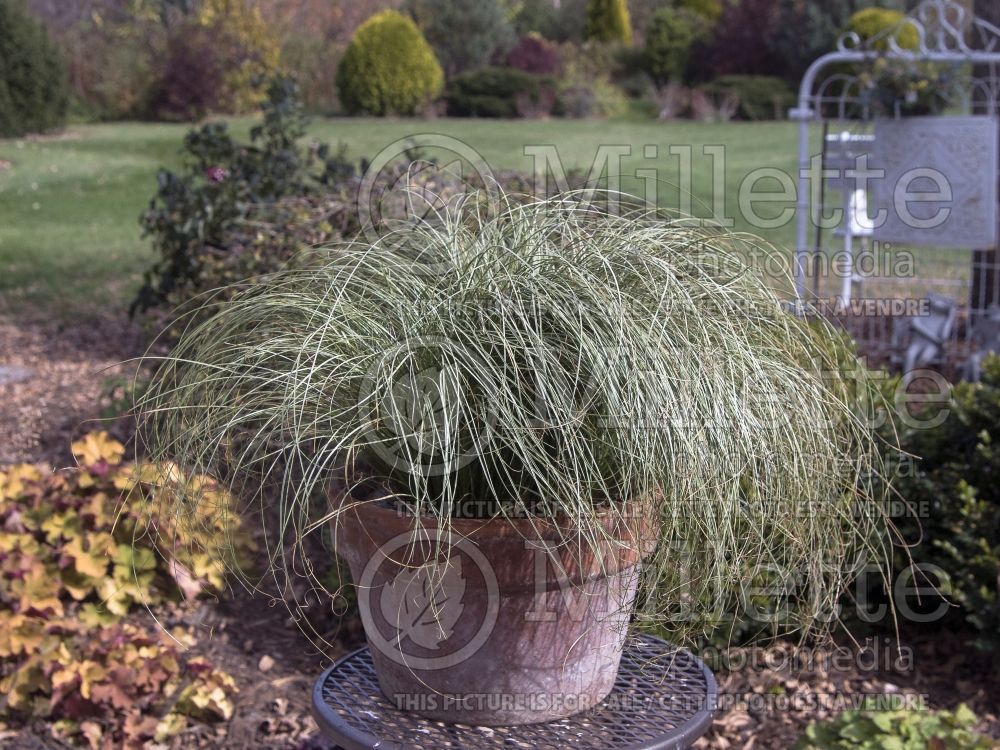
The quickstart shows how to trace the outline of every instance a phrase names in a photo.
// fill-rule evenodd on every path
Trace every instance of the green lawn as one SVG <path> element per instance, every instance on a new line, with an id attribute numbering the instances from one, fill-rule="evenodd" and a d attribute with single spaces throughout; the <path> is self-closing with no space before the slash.
<path id="1" fill-rule="evenodd" d="M 74 127 L 61 136 L 23 141 L 0 141 L 0 171 L 0 313 L 42 314 L 48 316 L 77 316 L 127 305 L 152 257 L 147 242 L 141 238 L 137 219 L 155 189 L 156 168 L 177 162 L 182 137 L 189 126 L 128 123 Z M 531 169 L 533 162 L 524 152 L 525 146 L 554 144 L 565 167 L 589 170 L 600 145 L 629 145 L 633 155 L 622 160 L 622 189 L 637 191 L 636 169 L 655 169 L 661 184 L 657 194 L 661 205 L 677 207 L 678 159 L 667 151 L 670 145 L 692 146 L 694 214 L 710 216 L 712 159 L 701 150 L 706 146 L 725 145 L 727 215 L 736 216 L 738 187 L 748 172 L 759 167 L 777 167 L 795 174 L 795 127 L 792 123 L 727 124 L 573 121 L 403 120 L 333 119 L 314 121 L 311 134 L 326 141 L 346 143 L 350 156 L 371 158 L 392 143 L 413 134 L 438 133 L 457 138 L 480 153 L 495 169 Z M 794 233 L 791 224 L 764 233 L 776 244 L 788 246 Z M 659 154 L 647 159 L 643 147 L 656 145 Z M 243 119 L 235 124 L 242 131 L 249 122 Z M 738 219 L 737 229 L 749 228 Z M 765 182 L 759 189 L 774 189 Z"/>

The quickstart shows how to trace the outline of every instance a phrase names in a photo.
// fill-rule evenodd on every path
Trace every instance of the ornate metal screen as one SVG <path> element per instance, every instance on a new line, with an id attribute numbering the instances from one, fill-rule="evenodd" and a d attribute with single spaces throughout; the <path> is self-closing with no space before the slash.
<path id="1" fill-rule="evenodd" d="M 997 252 L 997 119 L 1000 114 L 1000 28 L 971 14 L 966 7 L 952 0 L 926 0 L 895 27 L 863 42 L 854 32 L 842 35 L 836 50 L 815 60 L 802 79 L 797 107 L 790 115 L 799 122 L 799 175 L 795 270 L 799 309 L 816 309 L 840 321 L 857 339 L 860 349 L 876 362 L 904 368 L 910 366 L 916 343 L 925 344 L 919 365 L 938 367 L 954 377 L 970 369 L 975 350 L 1000 347 L 987 333 L 1000 318 L 1000 264 Z M 921 233 L 919 224 L 905 228 L 879 225 L 877 209 L 893 205 L 891 200 L 858 177 L 859 169 L 879 170 L 878 158 L 888 162 L 891 181 L 934 162 L 930 151 L 938 152 L 937 173 L 949 173 L 947 223 Z M 815 158 L 815 135 L 822 128 L 820 155 Z M 841 219 L 832 225 L 822 219 L 839 210 Z M 819 190 L 810 188 L 812 179 L 822 184 Z M 907 162 L 907 143 L 914 144 Z"/>

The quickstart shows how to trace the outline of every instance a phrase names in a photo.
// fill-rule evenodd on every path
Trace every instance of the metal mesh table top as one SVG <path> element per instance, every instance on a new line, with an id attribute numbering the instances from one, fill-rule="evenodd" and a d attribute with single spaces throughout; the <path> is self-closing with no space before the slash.
<path id="1" fill-rule="evenodd" d="M 313 691 L 313 712 L 325 734 L 347 750 L 437 750 L 442 747 L 475 750 L 522 748 L 526 750 L 565 750 L 569 748 L 600 748 L 604 750 L 682 750 L 707 731 L 711 724 L 717 698 L 717 684 L 710 670 L 693 654 L 652 636 L 638 636 L 627 643 L 613 692 L 596 708 L 559 721 L 511 727 L 474 727 L 433 721 L 399 710 L 383 696 L 378 685 L 368 647 L 341 658 L 320 677 Z"/>

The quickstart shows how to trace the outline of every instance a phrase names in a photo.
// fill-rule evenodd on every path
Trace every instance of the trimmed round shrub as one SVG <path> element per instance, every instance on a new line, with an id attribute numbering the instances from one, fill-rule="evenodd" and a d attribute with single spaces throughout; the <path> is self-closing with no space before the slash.
<path id="1" fill-rule="evenodd" d="M 853 14 L 848 22 L 847 31 L 856 33 L 864 44 L 878 50 L 886 51 L 889 46 L 889 35 L 873 41 L 872 40 L 888 30 L 898 26 L 893 36 L 900 47 L 906 49 L 916 49 L 919 44 L 919 36 L 915 27 L 910 24 L 900 24 L 905 18 L 904 14 L 898 11 L 884 8 L 866 8 Z"/>
<path id="2" fill-rule="evenodd" d="M 443 84 L 443 72 L 430 46 L 412 20 L 394 11 L 387 10 L 374 15 L 357 29 L 340 63 L 336 79 L 342 105 L 351 114 L 365 113 L 382 116 L 389 114 L 412 115 L 441 92 Z"/>
<path id="3" fill-rule="evenodd" d="M 537 33 L 529 33 L 520 38 L 517 44 L 511 49 L 506 58 L 507 66 L 529 73 L 541 75 L 550 75 L 557 74 L 560 68 L 560 54 L 557 46 Z"/>
<path id="4" fill-rule="evenodd" d="M 555 85 L 554 80 L 511 68 L 486 68 L 457 76 L 450 81 L 447 88 L 447 111 L 450 116 L 473 117 L 513 118 L 520 116 L 527 106 L 540 104 L 546 97 L 554 101 Z"/>
<path id="5" fill-rule="evenodd" d="M 702 88 L 710 96 L 723 97 L 732 93 L 739 102 L 735 118 L 743 120 L 767 120 L 784 119 L 788 110 L 794 103 L 795 99 L 793 91 L 782 79 L 772 76 L 744 75 L 731 75 L 718 78 Z"/>
<path id="6" fill-rule="evenodd" d="M 56 128 L 64 123 L 68 102 L 68 91 L 64 65 L 61 57 L 50 41 L 44 26 L 29 14 L 22 0 L 0 0 L 0 137 L 14 137 L 33 132 L 40 132 Z"/>
<path id="7" fill-rule="evenodd" d="M 632 31 L 629 13 L 625 0 L 589 0 L 586 9 L 586 13 L 584 35 L 587 40 L 610 43 L 616 42 L 630 44 L 632 40 Z"/>

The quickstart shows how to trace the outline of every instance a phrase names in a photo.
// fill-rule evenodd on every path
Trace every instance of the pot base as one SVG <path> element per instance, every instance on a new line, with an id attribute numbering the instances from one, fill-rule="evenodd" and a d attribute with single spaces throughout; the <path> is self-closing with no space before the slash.
<path id="1" fill-rule="evenodd" d="M 578 622 L 570 621 L 571 614 L 563 605 L 563 590 L 503 597 L 498 618 L 489 639 L 472 655 L 440 669 L 412 669 L 392 655 L 372 648 L 379 686 L 391 705 L 433 720 L 481 726 L 506 726 L 546 722 L 567 717 L 596 706 L 612 692 L 620 663 L 638 571 L 637 567 L 608 578 L 598 579 L 565 594 L 579 598 Z M 602 616 L 595 609 L 610 603 L 613 611 Z"/>
<path id="2" fill-rule="evenodd" d="M 457 518 L 448 530 L 440 530 L 433 519 L 415 518 L 377 501 L 358 503 L 340 512 L 334 522 L 338 553 L 348 561 L 358 593 L 359 608 L 381 691 L 393 706 L 433 720 L 481 726 L 504 726 L 545 722 L 567 717 L 598 705 L 611 692 L 616 678 L 638 581 L 641 556 L 634 541 L 637 530 L 619 518 L 607 516 L 608 550 L 594 550 L 577 542 L 573 526 L 537 519 L 475 521 Z"/>
<path id="3" fill-rule="evenodd" d="M 371 652 L 367 646 L 341 658 L 320 677 L 313 690 L 313 713 L 324 734 L 340 746 L 363 748 L 412 748 L 416 750 L 436 750 L 447 747 L 483 750 L 509 750 L 514 747 L 560 750 L 570 747 L 580 750 L 634 747 L 664 748 L 689 747 L 711 727 L 718 698 L 717 684 L 705 664 L 689 652 L 646 634 L 630 638 L 622 657 L 619 678 L 609 699 L 592 711 L 549 723 L 499 729 L 427 721 L 416 714 L 398 711 L 378 694 Z"/>

